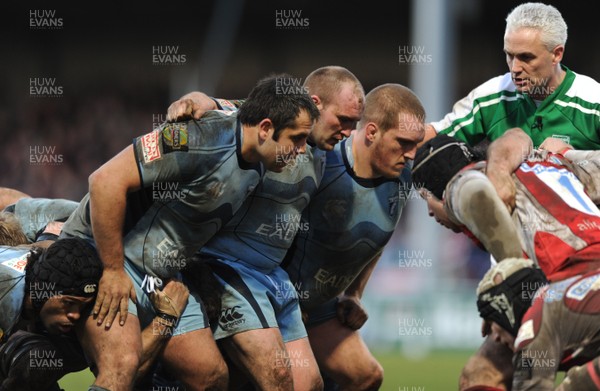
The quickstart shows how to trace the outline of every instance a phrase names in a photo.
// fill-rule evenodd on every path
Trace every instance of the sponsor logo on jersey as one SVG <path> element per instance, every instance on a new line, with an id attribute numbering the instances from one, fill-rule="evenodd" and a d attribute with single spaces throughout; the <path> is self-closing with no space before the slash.
<path id="1" fill-rule="evenodd" d="M 222 107 L 223 111 L 237 111 L 237 106 L 236 108 L 235 104 L 228 100 L 222 99 L 215 99 L 218 104 Z"/>
<path id="2" fill-rule="evenodd" d="M 212 110 L 219 113 L 223 115 L 231 116 L 237 113 L 235 111 L 221 110 Z"/>
<path id="3" fill-rule="evenodd" d="M 245 323 L 244 314 L 240 312 L 240 306 L 233 306 L 235 307 L 226 308 L 222 310 L 219 318 L 219 324 L 222 329 L 227 331 L 233 329 L 237 326 L 241 324 Z"/>
<path id="4" fill-rule="evenodd" d="M 174 151 L 188 151 L 188 135 L 187 124 L 183 123 L 172 123 L 165 126 L 162 131 L 162 136 L 164 151 L 166 153 Z"/>
<path id="5" fill-rule="evenodd" d="M 27 264 L 27 259 L 28 253 L 25 254 L 17 258 L 15 258 L 2 262 L 2 266 L 3 265 L 19 272 L 23 273 L 25 272 L 25 268 Z"/>
<path id="6" fill-rule="evenodd" d="M 146 164 L 161 158 L 161 154 L 158 142 L 159 142 L 159 131 L 154 131 L 141 137 L 141 142 L 143 158 Z"/>
<path id="7" fill-rule="evenodd" d="M 567 292 L 566 296 L 567 298 L 580 301 L 584 299 L 587 294 L 591 291 L 595 291 L 600 289 L 600 274 L 596 274 L 577 282 L 571 286 Z"/>

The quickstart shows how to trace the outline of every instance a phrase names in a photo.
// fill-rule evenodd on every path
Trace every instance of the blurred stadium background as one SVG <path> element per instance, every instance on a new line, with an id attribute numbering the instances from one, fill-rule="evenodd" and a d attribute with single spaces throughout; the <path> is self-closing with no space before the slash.
<path id="1" fill-rule="evenodd" d="M 1 3 L 0 46 L 3 55 L 0 64 L 0 186 L 13 187 L 37 197 L 57 197 L 78 200 L 86 193 L 87 175 L 136 137 L 164 121 L 168 104 L 190 90 L 201 90 L 217 97 L 243 98 L 258 79 L 272 72 L 286 72 L 303 79 L 310 71 L 324 65 L 340 65 L 349 68 L 361 80 L 367 92 L 378 85 L 391 82 L 407 85 L 420 96 L 427 111 L 427 121 L 437 120 L 451 109 L 451 105 L 480 83 L 507 71 L 502 50 L 505 15 L 520 1 L 450 0 L 420 0 L 373 3 L 354 0 L 311 1 L 305 0 L 268 0 L 264 1 L 224 0 L 189 3 L 100 2 L 74 6 L 61 2 Z M 365 340 L 381 359 L 386 371 L 385 390 L 454 390 L 461 365 L 481 341 L 473 293 L 477 280 L 487 268 L 488 258 L 464 239 L 440 228 L 426 216 L 425 204 L 412 193 L 400 225 L 376 269 L 363 299 L 371 316 L 363 331 Z M 597 17 L 581 0 L 548 1 L 561 11 L 570 29 L 564 64 L 575 71 L 600 80 L 600 53 L 597 48 L 599 34 L 594 28 Z M 66 391 L 82 389 L 88 380 L 77 375 L 63 383 Z"/>

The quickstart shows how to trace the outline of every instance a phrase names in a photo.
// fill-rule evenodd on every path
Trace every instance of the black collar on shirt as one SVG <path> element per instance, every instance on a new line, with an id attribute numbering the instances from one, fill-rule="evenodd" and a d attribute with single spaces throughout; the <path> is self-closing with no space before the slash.
<path id="1" fill-rule="evenodd" d="M 392 179 L 383 177 L 373 178 L 362 178 L 357 176 L 353 168 L 350 164 L 346 151 L 346 142 L 348 139 L 341 141 L 340 146 L 341 152 L 345 167 L 350 176 L 360 185 L 367 188 L 371 188 L 376 187 L 387 182 L 399 182 L 399 178 L 394 178 Z"/>

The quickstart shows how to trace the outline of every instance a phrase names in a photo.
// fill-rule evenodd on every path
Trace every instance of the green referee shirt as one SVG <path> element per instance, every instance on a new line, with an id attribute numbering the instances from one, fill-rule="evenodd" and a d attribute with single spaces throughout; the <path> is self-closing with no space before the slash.
<path id="1" fill-rule="evenodd" d="M 538 106 L 530 97 L 517 91 L 509 73 L 492 79 L 473 90 L 469 95 L 456 103 L 452 112 L 446 115 L 442 120 L 431 124 L 439 133 L 444 133 L 474 145 L 486 138 L 492 141 L 502 135 L 508 129 L 518 127 L 524 130 L 532 139 L 536 148 L 548 137 L 560 138 L 577 149 L 593 150 L 600 149 L 600 84 L 589 77 L 577 74 L 562 65 L 567 74 L 560 86 Z"/>

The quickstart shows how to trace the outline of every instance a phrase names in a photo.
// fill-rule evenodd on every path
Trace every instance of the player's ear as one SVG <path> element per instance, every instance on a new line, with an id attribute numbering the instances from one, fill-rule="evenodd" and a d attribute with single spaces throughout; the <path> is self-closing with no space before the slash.
<path id="1" fill-rule="evenodd" d="M 377 134 L 380 130 L 378 126 L 373 122 L 368 122 L 365 127 L 365 136 L 370 142 L 374 142 L 377 136 Z"/>
<path id="2" fill-rule="evenodd" d="M 269 118 L 264 118 L 258 125 L 258 131 L 259 139 L 261 143 L 265 141 L 269 138 L 272 138 L 274 131 L 274 126 L 272 122 Z"/>
<path id="3" fill-rule="evenodd" d="M 311 95 L 311 98 L 317 107 L 319 111 L 323 109 L 323 103 L 321 99 L 316 95 Z"/>

